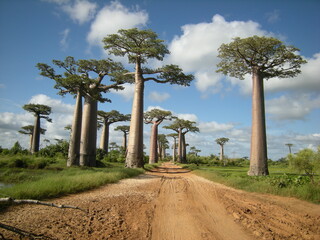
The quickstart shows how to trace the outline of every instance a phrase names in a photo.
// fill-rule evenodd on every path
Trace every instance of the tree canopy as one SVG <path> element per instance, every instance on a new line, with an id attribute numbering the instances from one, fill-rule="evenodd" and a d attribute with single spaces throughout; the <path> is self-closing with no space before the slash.
<path id="1" fill-rule="evenodd" d="M 238 37 L 234 38 L 232 42 L 227 44 L 222 44 L 219 49 L 219 53 L 218 57 L 221 58 L 221 62 L 217 64 L 218 68 L 217 72 L 221 72 L 225 75 L 229 75 L 243 80 L 245 74 L 250 74 L 256 69 L 262 76 L 265 79 L 276 77 L 283 78 L 293 77 L 301 72 L 300 66 L 306 62 L 298 53 L 299 49 L 293 46 L 287 46 L 281 41 L 273 37 L 257 36 L 247 37 L 242 39 Z"/>
<path id="2" fill-rule="evenodd" d="M 40 104 L 25 104 L 23 107 L 23 109 L 34 114 L 34 116 L 39 116 L 41 118 L 45 119 L 49 122 L 52 122 L 52 119 L 47 116 L 51 114 L 51 107 L 46 105 Z"/>

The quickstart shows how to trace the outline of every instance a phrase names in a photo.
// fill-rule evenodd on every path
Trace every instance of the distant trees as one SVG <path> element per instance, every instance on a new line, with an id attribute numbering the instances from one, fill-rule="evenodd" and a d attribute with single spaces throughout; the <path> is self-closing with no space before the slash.
<path id="1" fill-rule="evenodd" d="M 180 163 L 185 163 L 187 162 L 186 155 L 186 146 L 185 137 L 186 133 L 191 132 L 199 132 L 199 128 L 195 126 L 195 122 L 187 120 L 177 118 L 171 125 L 165 126 L 162 128 L 169 129 L 170 129 L 174 131 L 178 134 L 178 158 Z"/>
<path id="2" fill-rule="evenodd" d="M 127 56 L 129 63 L 135 64 L 135 72 L 131 73 L 135 78 L 135 89 L 131 117 L 128 151 L 126 159 L 126 167 L 132 168 L 144 166 L 143 157 L 143 116 L 144 94 L 144 84 L 148 81 L 153 81 L 157 83 L 167 83 L 188 86 L 193 79 L 193 75 L 185 75 L 177 65 L 168 65 L 155 69 L 146 68 L 141 65 L 145 64 L 150 59 L 156 59 L 162 61 L 165 55 L 170 53 L 168 49 L 158 37 L 156 33 L 150 30 L 139 30 L 136 28 L 119 30 L 117 34 L 113 34 L 109 35 L 103 39 L 105 45 L 104 48 L 111 54 L 118 56 Z"/>
<path id="3" fill-rule="evenodd" d="M 98 111 L 98 120 L 101 124 L 102 122 L 103 127 L 101 135 L 100 145 L 100 149 L 104 150 L 106 154 L 108 153 L 109 137 L 109 129 L 110 125 L 116 122 L 125 121 L 131 120 L 130 119 L 130 114 L 125 115 L 116 110 L 113 110 L 109 112 L 102 111 Z"/>
<path id="4" fill-rule="evenodd" d="M 229 138 L 221 137 L 223 138 L 219 138 L 215 140 L 218 145 L 220 145 L 220 161 L 222 162 L 224 159 L 224 147 L 225 143 L 229 141 Z M 225 166 L 225 163 L 224 164 Z"/>
<path id="5" fill-rule="evenodd" d="M 32 125 L 29 125 L 21 127 L 22 130 L 19 130 L 18 132 L 25 135 L 29 135 L 30 137 L 30 143 L 29 150 L 31 153 L 33 138 L 34 126 Z M 40 134 L 44 135 L 46 131 L 46 129 L 40 128 Z"/>
<path id="6" fill-rule="evenodd" d="M 295 53 L 300 50 L 292 46 L 286 46 L 280 40 L 270 37 L 264 37 L 255 36 L 242 39 L 238 37 L 233 39 L 232 43 L 226 44 L 222 44 L 219 49 L 219 53 L 218 57 L 222 60 L 217 64 L 218 68 L 217 72 L 244 80 L 244 75 L 251 74 L 253 83 L 252 94 L 252 128 L 251 143 L 250 168 L 247 175 L 268 175 L 267 154 L 267 145 L 265 119 L 264 92 L 264 85 L 263 80 L 275 77 L 282 78 L 294 77 L 300 73 L 300 65 L 307 62 L 299 55 Z"/>
<path id="7" fill-rule="evenodd" d="M 172 156 L 172 161 L 175 162 L 176 160 L 177 151 L 176 153 L 177 146 L 177 142 L 178 134 L 176 133 L 172 133 L 167 135 L 168 137 L 172 137 L 173 139 L 173 143 L 172 147 L 173 151 Z"/>
<path id="8" fill-rule="evenodd" d="M 151 131 L 150 143 L 149 164 L 157 163 L 158 161 L 158 153 L 157 149 L 158 143 L 158 126 L 166 119 L 171 121 L 172 115 L 171 111 L 167 111 L 159 109 L 153 109 L 149 111 L 147 111 L 144 115 L 144 122 L 147 124 L 152 124 Z"/>
<path id="9" fill-rule="evenodd" d="M 123 143 L 122 147 L 123 149 L 123 153 L 126 154 L 127 148 L 127 134 L 129 133 L 130 127 L 126 125 L 120 125 L 122 126 L 118 126 L 113 130 L 118 131 L 124 132 L 123 133 Z"/>
<path id="10" fill-rule="evenodd" d="M 77 165 L 78 147 L 77 147 L 80 142 L 80 153 L 79 162 L 81 166 L 95 166 L 96 160 L 97 116 L 97 108 L 98 102 L 110 102 L 110 99 L 102 97 L 102 93 L 108 92 L 112 89 L 119 90 L 123 89 L 122 85 L 125 81 L 129 81 L 130 77 L 124 75 L 126 72 L 121 63 L 114 62 L 110 59 L 94 60 L 80 60 L 76 61 L 71 57 L 67 57 L 64 62 L 53 59 L 53 63 L 60 68 L 63 68 L 65 71 L 63 75 L 57 74 L 53 68 L 45 64 L 40 63 L 37 65 L 41 72 L 40 74 L 56 81 L 56 88 L 60 90 L 59 94 L 64 94 L 68 92 L 77 95 L 77 102 L 74 117 L 75 115 L 71 135 L 72 133 L 70 148 L 74 147 L 75 148 L 70 155 L 72 159 L 68 160 L 68 165 Z M 111 84 L 107 85 L 103 84 L 102 81 L 106 76 L 110 77 Z M 84 102 L 81 123 L 80 122 L 81 111 L 80 105 L 82 96 L 84 98 Z M 74 127 L 77 129 L 81 128 L 80 141 L 79 140 L 79 132 L 75 131 Z M 96 74 L 96 78 L 92 77 Z"/>
<path id="11" fill-rule="evenodd" d="M 47 106 L 48 105 L 36 104 L 24 104 L 23 109 L 33 114 L 35 118 L 33 128 L 32 138 L 31 153 L 33 154 L 39 151 L 40 141 L 40 132 L 41 134 L 40 120 L 41 118 L 45 119 L 49 122 L 52 122 L 52 119 L 48 117 L 51 113 L 51 107 Z"/>
<path id="12" fill-rule="evenodd" d="M 289 154 L 293 153 L 291 151 L 291 147 L 294 145 L 290 143 L 288 143 L 284 145 L 288 146 L 289 150 Z"/>

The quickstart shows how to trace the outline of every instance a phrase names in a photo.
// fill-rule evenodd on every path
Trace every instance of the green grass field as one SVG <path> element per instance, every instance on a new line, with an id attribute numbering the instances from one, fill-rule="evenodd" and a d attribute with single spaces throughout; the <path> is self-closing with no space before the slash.
<path id="1" fill-rule="evenodd" d="M 315 176 L 315 183 L 313 184 L 308 176 L 302 175 L 286 167 L 275 167 L 273 166 L 269 167 L 270 176 L 265 176 L 253 177 L 247 176 L 248 167 L 214 167 L 200 166 L 195 169 L 193 165 L 194 173 L 209 180 L 221 183 L 229 186 L 251 192 L 256 192 L 273 194 L 277 195 L 294 197 L 315 203 L 320 204 L 320 185 L 319 183 L 320 179 L 319 175 Z"/>

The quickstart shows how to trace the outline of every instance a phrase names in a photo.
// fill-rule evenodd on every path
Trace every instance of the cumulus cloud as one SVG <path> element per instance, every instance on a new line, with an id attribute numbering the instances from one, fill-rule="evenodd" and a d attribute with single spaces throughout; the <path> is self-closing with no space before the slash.
<path id="1" fill-rule="evenodd" d="M 304 94 L 302 95 L 285 95 L 266 101 L 266 113 L 270 114 L 272 119 L 279 120 L 303 120 L 309 113 L 315 109 L 320 109 L 320 97 L 314 97 L 309 94 Z"/>
<path id="2" fill-rule="evenodd" d="M 91 46 L 94 45 L 102 46 L 102 39 L 109 34 L 115 33 L 120 29 L 129 29 L 129 28 L 145 26 L 148 20 L 148 15 L 145 11 L 141 10 L 131 10 L 122 5 L 119 1 L 114 1 L 109 5 L 107 5 L 103 8 L 97 13 L 96 17 L 91 26 L 90 31 L 87 36 L 87 40 Z"/>
<path id="3" fill-rule="evenodd" d="M 210 122 L 200 122 L 199 125 L 200 132 L 211 133 L 217 132 L 226 131 L 230 130 L 234 128 L 234 125 L 229 123 L 230 124 L 222 123 L 218 123 L 214 121 Z"/>
<path id="4" fill-rule="evenodd" d="M 111 92 L 118 95 L 122 96 L 126 101 L 129 101 L 133 99 L 135 89 L 135 85 L 134 84 L 126 83 L 122 85 L 124 88 L 124 89 L 119 91 L 113 90 L 111 88 L 110 92 Z"/>
<path id="5" fill-rule="evenodd" d="M 190 24 L 182 26 L 182 36 L 175 36 L 169 45 L 169 49 L 171 53 L 167 60 L 180 66 L 186 71 L 194 72 L 196 77 L 195 84 L 198 90 L 204 93 L 207 92 L 215 93 L 221 90 L 222 83 L 221 82 L 223 78 L 221 74 L 216 73 L 216 64 L 220 61 L 217 57 L 218 53 L 218 49 L 222 43 L 228 43 L 235 37 L 248 37 L 254 35 L 269 35 L 271 34 L 261 29 L 261 27 L 258 23 L 251 21 L 243 22 L 245 21 L 227 21 L 219 14 L 213 16 L 212 21 L 203 23 L 194 24 Z"/>
<path id="6" fill-rule="evenodd" d="M 168 99 L 169 97 L 170 99 L 170 94 L 166 93 L 161 93 L 154 91 L 153 91 L 149 94 L 149 98 L 151 101 L 158 102 L 162 102 Z"/>
<path id="7" fill-rule="evenodd" d="M 94 18 L 94 16 L 96 12 L 97 4 L 95 3 L 90 2 L 86 0 L 76 0 L 73 5 L 69 4 L 63 5 L 62 8 L 70 17 L 73 20 L 79 24 L 82 24 L 89 21 Z M 69 3 L 68 1 L 65 3 Z"/>

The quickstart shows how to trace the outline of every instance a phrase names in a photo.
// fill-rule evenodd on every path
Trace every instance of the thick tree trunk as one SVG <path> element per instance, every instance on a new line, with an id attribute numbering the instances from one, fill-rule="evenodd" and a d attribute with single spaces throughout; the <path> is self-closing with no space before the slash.
<path id="1" fill-rule="evenodd" d="M 30 142 L 29 151 L 32 152 L 33 138 L 33 134 L 34 133 L 30 134 Z"/>
<path id="2" fill-rule="evenodd" d="M 182 133 L 182 154 L 181 163 L 187 163 L 186 152 L 186 145 L 185 138 L 185 134 Z"/>
<path id="3" fill-rule="evenodd" d="M 224 145 L 220 145 L 220 161 L 223 162 L 223 166 L 225 166 L 226 165 L 224 159 Z"/>
<path id="4" fill-rule="evenodd" d="M 82 97 L 80 93 L 78 92 L 77 94 L 76 103 L 74 111 L 73 120 L 70 139 L 69 146 L 68 156 L 67 165 L 68 167 L 73 166 L 79 166 L 80 150 L 81 127 L 82 123 Z"/>
<path id="5" fill-rule="evenodd" d="M 143 167 L 144 163 L 143 154 L 143 111 L 144 99 L 143 101 L 144 93 L 144 81 L 142 75 L 141 66 L 138 60 L 136 64 L 135 85 L 135 89 L 132 110 L 130 128 L 128 144 L 128 149 L 126 159 L 126 167 L 130 168 L 134 168 Z"/>
<path id="6" fill-rule="evenodd" d="M 123 150 L 125 154 L 127 150 L 127 133 L 125 132 L 123 132 Z"/>
<path id="7" fill-rule="evenodd" d="M 175 162 L 176 160 L 176 138 L 174 138 L 173 149 L 173 154 L 172 161 Z"/>
<path id="8" fill-rule="evenodd" d="M 149 160 L 149 164 L 157 163 L 158 161 L 157 143 L 158 129 L 158 125 L 155 123 L 154 123 L 151 128 L 150 146 Z"/>
<path id="9" fill-rule="evenodd" d="M 267 175 L 269 174 L 268 170 L 267 157 L 267 144 L 266 133 L 265 116 L 264 93 L 264 87 L 263 78 L 260 73 L 258 69 L 254 69 L 252 77 L 253 84 L 252 95 L 252 128 L 251 143 L 250 164 L 250 168 L 247 174 L 251 176 L 256 176 Z"/>
<path id="10" fill-rule="evenodd" d="M 95 166 L 96 164 L 96 149 L 97 127 L 97 101 L 86 95 L 83 109 L 82 126 L 81 136 L 80 153 L 80 165 L 83 166 Z"/>
<path id="11" fill-rule="evenodd" d="M 105 122 L 103 126 L 103 128 L 101 136 L 100 145 L 100 149 L 104 150 L 106 154 L 107 153 L 108 153 L 109 137 L 109 130 L 110 124 L 106 122 Z"/>
<path id="12" fill-rule="evenodd" d="M 183 163 L 183 156 L 182 154 L 183 150 L 182 152 L 183 147 L 182 132 L 180 128 L 178 131 L 178 159 L 179 163 Z"/>
<path id="13" fill-rule="evenodd" d="M 33 132 L 32 142 L 31 153 L 33 154 L 39 151 L 40 139 L 40 118 L 39 114 L 36 114 L 35 117 Z"/>

